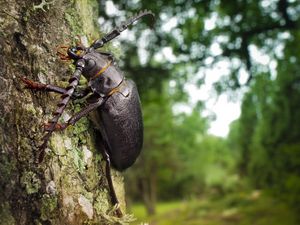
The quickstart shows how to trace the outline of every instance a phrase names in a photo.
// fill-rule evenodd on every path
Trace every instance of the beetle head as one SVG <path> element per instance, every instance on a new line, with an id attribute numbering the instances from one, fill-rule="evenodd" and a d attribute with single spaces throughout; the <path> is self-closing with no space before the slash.
<path id="1" fill-rule="evenodd" d="M 85 53 L 84 54 L 85 50 L 83 47 L 79 46 L 74 46 L 69 48 L 68 47 L 67 53 L 69 58 L 72 59 L 77 60 L 82 58 Z"/>

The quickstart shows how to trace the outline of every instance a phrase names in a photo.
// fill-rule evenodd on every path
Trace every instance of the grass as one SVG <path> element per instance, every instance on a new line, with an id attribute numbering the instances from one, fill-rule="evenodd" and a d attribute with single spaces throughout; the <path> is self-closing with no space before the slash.
<path id="1" fill-rule="evenodd" d="M 251 193 L 236 193 L 217 198 L 209 197 L 187 201 L 166 202 L 160 203 L 156 206 L 157 213 L 155 216 L 148 217 L 142 204 L 133 205 L 132 212 L 138 220 L 133 223 L 135 225 L 145 224 L 156 225 L 298 225 L 294 212 L 285 204 L 265 194 L 258 192 Z"/>
<path id="2" fill-rule="evenodd" d="M 161 216 L 167 216 L 168 212 L 169 213 L 173 214 L 175 210 L 176 211 L 180 210 L 186 205 L 182 202 L 178 201 L 173 201 L 175 202 L 163 202 L 158 204 L 156 208 L 157 212 L 157 214 L 151 217 L 148 216 L 145 208 L 144 205 L 140 204 L 135 204 L 132 208 L 132 212 L 137 219 L 133 224 L 149 223 L 149 219 L 153 220 L 157 217 L 159 220 Z"/>

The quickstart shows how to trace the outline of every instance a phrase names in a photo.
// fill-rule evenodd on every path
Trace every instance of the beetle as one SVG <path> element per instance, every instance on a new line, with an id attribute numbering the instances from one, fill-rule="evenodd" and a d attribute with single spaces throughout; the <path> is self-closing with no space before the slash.
<path id="1" fill-rule="evenodd" d="M 52 119 L 45 126 L 45 133 L 42 144 L 39 146 L 38 161 L 40 164 L 43 160 L 49 139 L 54 131 L 66 129 L 69 125 L 73 125 L 81 118 L 93 113 L 93 121 L 96 129 L 100 131 L 100 137 L 104 144 L 104 148 L 101 149 L 103 157 L 106 162 L 106 175 L 110 193 L 112 205 L 118 205 L 119 203 L 115 193 L 111 177 L 110 169 L 111 165 L 116 169 L 120 171 L 125 170 L 133 164 L 139 155 L 142 148 L 143 140 L 143 122 L 139 95 L 135 83 L 130 80 L 125 78 L 123 74 L 117 66 L 111 53 L 103 52 L 97 50 L 116 37 L 130 25 L 144 16 L 151 16 L 154 21 L 155 15 L 150 11 L 144 10 L 124 22 L 103 37 L 97 40 L 89 47 L 83 47 L 82 44 L 67 48 L 67 55 L 60 57 L 63 59 L 72 59 L 76 69 L 69 80 L 69 85 L 65 88 L 33 81 L 25 77 L 20 78 L 26 84 L 25 88 L 38 91 L 42 91 L 53 92 L 61 94 L 61 101 L 57 104 L 57 108 Z M 71 117 L 67 122 L 62 124 L 58 123 L 59 118 L 61 117 L 68 103 L 73 99 L 83 98 L 86 97 L 88 103 L 86 107 L 82 109 Z M 81 74 L 88 80 L 88 85 L 84 90 L 77 92 L 75 90 L 78 85 Z M 118 216 L 123 216 L 118 207 L 116 211 Z"/>

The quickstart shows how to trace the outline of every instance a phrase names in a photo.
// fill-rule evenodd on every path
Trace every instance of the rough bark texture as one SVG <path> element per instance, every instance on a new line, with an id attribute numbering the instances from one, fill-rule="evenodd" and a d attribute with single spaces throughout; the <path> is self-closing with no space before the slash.
<path id="1" fill-rule="evenodd" d="M 93 136 L 93 132 L 88 119 L 83 119 L 76 125 L 61 133 L 55 133 L 52 137 L 43 164 L 35 165 L 37 148 L 43 135 L 43 123 L 52 117 L 51 113 L 55 108 L 60 97 L 54 94 L 38 93 L 23 89 L 20 79 L 21 75 L 43 83 L 50 83 L 65 86 L 72 71 L 70 64 L 62 62 L 56 55 L 57 46 L 72 43 L 77 34 L 98 37 L 94 33 L 95 26 L 97 2 L 84 0 L 70 1 L 54 0 L 47 4 L 44 0 L 9 1 L 1 0 L 0 7 L 0 151 L 0 224 L 104 224 L 125 223 L 130 219 L 127 215 L 121 219 L 116 218 L 112 213 L 113 207 L 110 203 L 107 183 L 104 175 L 103 164 L 100 153 L 96 148 L 95 143 L 97 139 Z M 123 177 L 113 170 L 113 177 L 116 191 L 120 201 L 122 210 L 125 209 L 124 200 Z M 65 119 L 81 107 L 81 103 L 68 105 L 65 115 Z"/>

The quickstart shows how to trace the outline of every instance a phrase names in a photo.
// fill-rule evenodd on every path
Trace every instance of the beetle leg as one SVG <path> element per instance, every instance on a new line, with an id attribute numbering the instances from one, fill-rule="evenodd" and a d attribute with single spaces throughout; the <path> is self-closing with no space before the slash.
<path id="1" fill-rule="evenodd" d="M 57 86 L 49 84 L 44 84 L 37 82 L 31 80 L 25 77 L 21 77 L 21 81 L 25 84 L 25 88 L 28 89 L 39 91 L 56 92 L 54 93 L 64 94 L 66 90 L 64 88 Z"/>
<path id="2" fill-rule="evenodd" d="M 104 146 L 106 147 L 102 148 L 102 154 L 104 159 L 106 163 L 106 169 L 105 167 L 106 173 L 106 178 L 108 183 L 111 200 L 112 203 L 115 207 L 116 205 L 116 213 L 118 217 L 122 217 L 122 212 L 119 207 L 119 202 L 116 195 L 112 180 L 111 175 L 111 166 L 110 157 L 106 149 L 110 148 L 109 147 L 105 140 L 103 140 L 104 144 Z"/>
<path id="3" fill-rule="evenodd" d="M 55 131 L 60 131 L 65 129 L 64 125 L 59 123 L 58 122 L 55 126 L 54 132 Z M 50 131 L 51 129 L 51 125 L 53 124 L 49 123 L 45 123 L 44 126 L 44 130 L 46 131 Z"/>
<path id="4" fill-rule="evenodd" d="M 90 87 L 88 87 L 83 89 L 77 90 L 75 90 L 71 98 L 74 99 L 78 99 L 83 98 L 88 95 L 91 91 Z"/>
<path id="5" fill-rule="evenodd" d="M 68 123 L 59 124 L 55 127 L 55 131 L 60 130 L 60 131 L 66 129 L 68 126 L 73 125 L 79 120 L 83 117 L 87 116 L 90 112 L 94 110 L 103 104 L 105 101 L 104 99 L 99 97 L 96 102 L 92 103 L 91 103 L 81 110 L 72 116 L 67 122 Z M 45 126 L 45 130 L 47 131 L 50 127 L 47 123 Z"/>
<path id="6" fill-rule="evenodd" d="M 55 112 L 53 114 L 53 118 L 48 122 L 51 123 L 49 130 L 46 130 L 46 134 L 42 137 L 43 142 L 39 147 L 38 159 L 38 163 L 42 163 L 45 154 L 45 150 L 47 147 L 48 142 L 51 136 L 53 131 L 54 131 L 59 119 L 62 115 L 65 109 L 71 98 L 71 97 L 79 83 L 80 78 L 82 74 L 83 69 L 85 65 L 85 64 L 84 60 L 78 60 L 76 63 L 76 68 L 72 76 L 69 80 L 69 84 L 64 93 L 61 97 L 61 101 L 57 104 L 57 108 Z"/>
<path id="7" fill-rule="evenodd" d="M 30 89 L 35 91 L 39 91 L 54 92 L 60 94 L 64 94 L 66 91 L 66 89 L 62 87 L 57 86 L 50 84 L 45 84 L 37 82 L 36 82 L 25 77 L 21 77 L 22 82 L 26 85 L 25 86 L 26 89 Z M 84 97 L 88 95 L 91 91 L 90 87 L 88 87 L 86 88 L 78 91 L 74 91 L 73 95 L 70 97 L 73 99 L 79 99 Z"/>
<path id="8" fill-rule="evenodd" d="M 72 125 L 74 125 L 77 121 L 83 117 L 87 116 L 90 112 L 94 110 L 100 106 L 105 102 L 104 99 L 99 97 L 97 102 L 93 103 L 91 103 L 83 109 L 78 112 L 72 117 L 68 120 L 67 125 L 67 126 Z"/>

